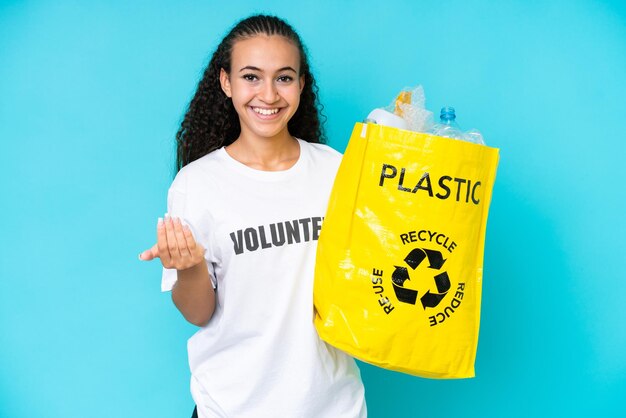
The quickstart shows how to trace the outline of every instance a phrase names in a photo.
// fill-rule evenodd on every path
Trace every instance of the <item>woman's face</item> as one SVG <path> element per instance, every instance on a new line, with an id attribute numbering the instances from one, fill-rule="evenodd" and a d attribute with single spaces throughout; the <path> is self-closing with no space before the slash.
<path id="1" fill-rule="evenodd" d="M 231 98 L 235 109 L 239 117 L 241 128 L 241 136 L 248 139 L 273 138 L 288 135 L 287 124 L 296 111 L 300 101 L 300 94 L 304 86 L 304 76 L 299 76 L 300 55 L 297 47 L 282 36 L 259 35 L 251 38 L 237 41 L 233 47 L 231 59 L 231 71 L 228 75 L 222 68 L 220 78 L 223 91 Z"/>

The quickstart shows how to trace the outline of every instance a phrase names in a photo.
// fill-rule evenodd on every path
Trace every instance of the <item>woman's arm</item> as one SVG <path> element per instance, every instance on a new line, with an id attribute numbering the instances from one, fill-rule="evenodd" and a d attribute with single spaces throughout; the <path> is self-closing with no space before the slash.
<path id="1" fill-rule="evenodd" d="M 177 270 L 178 279 L 172 290 L 172 300 L 187 321 L 197 326 L 203 326 L 208 323 L 213 314 L 215 306 L 215 292 L 211 281 L 209 275 L 206 263 L 203 262 L 187 269 L 181 270 Z"/>

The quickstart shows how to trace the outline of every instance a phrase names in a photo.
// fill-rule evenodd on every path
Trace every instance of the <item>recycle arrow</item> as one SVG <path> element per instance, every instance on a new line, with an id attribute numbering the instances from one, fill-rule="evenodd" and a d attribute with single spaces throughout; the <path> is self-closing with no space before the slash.
<path id="1" fill-rule="evenodd" d="M 436 250 L 424 249 L 428 258 L 429 262 L 430 263 L 429 268 L 438 270 L 442 267 L 446 260 L 447 259 L 443 259 L 442 253 Z"/>
<path id="2" fill-rule="evenodd" d="M 410 280 L 408 272 L 406 268 L 404 267 L 399 266 L 395 266 L 395 269 L 392 275 L 392 281 L 396 284 L 400 286 L 403 286 L 406 280 Z"/>
<path id="3" fill-rule="evenodd" d="M 404 260 L 413 270 L 417 268 L 427 255 L 423 250 L 419 248 L 415 248 L 408 254 Z"/>
<path id="4" fill-rule="evenodd" d="M 406 280 L 410 280 L 406 267 L 396 266 L 394 272 L 392 275 L 392 282 L 395 293 L 399 301 L 415 305 L 418 294 L 418 291 L 412 289 L 404 288 L 403 285 Z"/>
<path id="5" fill-rule="evenodd" d="M 451 286 L 451 284 L 447 272 L 443 272 L 435 276 L 434 277 L 437 288 L 439 293 L 431 293 L 429 289 L 421 298 L 421 300 L 424 310 L 427 306 L 433 308 L 437 306 L 447 293 Z"/>
<path id="6" fill-rule="evenodd" d="M 438 270 L 442 267 L 446 260 L 439 251 L 435 250 L 427 249 L 415 248 L 410 252 L 404 260 L 412 269 L 416 269 L 427 256 L 429 263 L 429 268 Z"/>

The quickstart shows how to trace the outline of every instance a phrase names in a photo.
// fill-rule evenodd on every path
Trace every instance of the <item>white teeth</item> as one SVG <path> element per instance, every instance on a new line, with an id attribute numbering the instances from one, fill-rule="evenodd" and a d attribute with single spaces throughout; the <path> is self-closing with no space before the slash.
<path id="1" fill-rule="evenodd" d="M 276 114 L 279 110 L 278 108 L 272 109 L 254 108 L 253 107 L 254 112 L 255 112 L 262 115 L 271 115 Z"/>

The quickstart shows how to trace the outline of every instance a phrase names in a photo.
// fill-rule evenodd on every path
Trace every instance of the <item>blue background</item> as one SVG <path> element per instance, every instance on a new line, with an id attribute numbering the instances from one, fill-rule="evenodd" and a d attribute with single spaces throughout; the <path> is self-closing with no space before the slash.
<path id="1" fill-rule="evenodd" d="M 173 138 L 190 97 L 216 43 L 237 19 L 262 10 L 283 16 L 297 28 L 308 47 L 325 106 L 330 145 L 343 151 L 353 125 L 375 107 L 387 105 L 402 87 L 423 84 L 431 111 L 449 103 L 457 108 L 458 121 L 464 128 L 479 127 L 489 144 L 502 150 L 489 221 L 485 259 L 482 323 L 475 379 L 452 381 L 427 380 L 361 365 L 371 417 L 420 417 L 626 416 L 626 326 L 624 262 L 626 65 L 626 8 L 623 2 L 597 1 L 319 1 L 302 4 L 293 1 L 241 2 L 92 1 L 0 1 L 0 194 L 2 201 L 0 261 L 0 417 L 185 417 L 191 414 L 185 341 L 194 331 L 160 290 L 160 266 L 138 262 L 137 253 L 152 244 L 156 219 L 164 212 L 166 192 L 173 175 Z"/>

